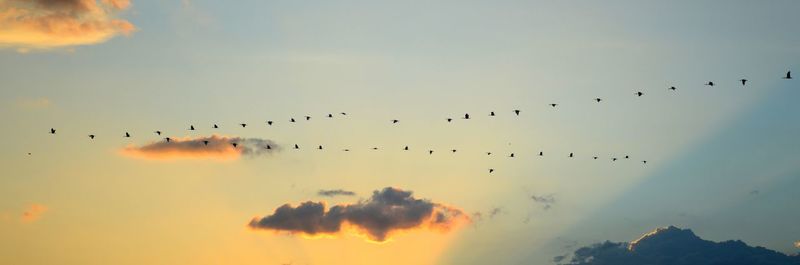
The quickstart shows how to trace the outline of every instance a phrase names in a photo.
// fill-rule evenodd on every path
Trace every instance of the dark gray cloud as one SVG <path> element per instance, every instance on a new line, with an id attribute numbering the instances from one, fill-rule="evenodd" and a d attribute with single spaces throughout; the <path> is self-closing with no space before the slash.
<path id="1" fill-rule="evenodd" d="M 328 197 L 341 196 L 354 196 L 357 194 L 354 192 L 341 189 L 335 189 L 331 190 L 319 190 L 316 195 Z"/>
<path id="2" fill-rule="evenodd" d="M 122 150 L 122 154 L 138 158 L 162 160 L 189 158 L 230 160 L 231 159 L 236 159 L 242 156 L 258 156 L 278 151 L 282 148 L 271 140 L 255 138 L 247 138 L 212 135 L 212 136 L 192 138 L 174 138 L 169 141 L 160 141 L 154 142 L 141 146 L 127 146 Z"/>
<path id="3" fill-rule="evenodd" d="M 555 257 L 554 262 L 565 265 L 795 265 L 800 264 L 800 257 L 788 255 L 761 247 L 751 247 L 741 241 L 733 241 L 715 242 L 704 240 L 696 236 L 691 230 L 671 227 L 661 228 L 646 234 L 640 238 L 629 243 L 617 243 L 608 241 L 580 248 L 570 255 Z M 565 263 L 558 263 L 569 258 L 569 262 Z"/>
<path id="4" fill-rule="evenodd" d="M 535 202 L 542 205 L 543 209 L 546 210 L 551 209 L 552 205 L 556 203 L 556 199 L 555 199 L 554 195 L 550 194 L 551 195 L 545 195 L 539 196 L 535 195 L 531 195 L 530 198 Z"/>
<path id="5" fill-rule="evenodd" d="M 389 235 L 394 231 L 418 228 L 429 228 L 443 230 L 447 230 L 462 221 L 468 220 L 467 216 L 459 209 L 427 200 L 414 198 L 411 192 L 389 187 L 379 191 L 374 191 L 370 198 L 353 204 L 345 205 L 336 205 L 327 210 L 324 202 L 304 202 L 296 207 L 286 204 L 280 207 L 271 215 L 261 218 L 255 218 L 249 223 L 249 227 L 256 229 L 262 229 L 312 235 L 323 234 L 334 234 L 342 231 L 342 226 L 346 223 L 355 227 L 366 235 L 369 239 L 380 242 L 387 240 Z"/>

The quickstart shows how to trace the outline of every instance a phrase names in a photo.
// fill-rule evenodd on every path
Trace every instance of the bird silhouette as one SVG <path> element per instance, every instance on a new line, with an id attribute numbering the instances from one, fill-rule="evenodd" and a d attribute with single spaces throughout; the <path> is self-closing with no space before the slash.
<path id="1" fill-rule="evenodd" d="M 376 147 L 373 147 L 372 150 L 377 150 L 380 148 Z"/>
<path id="2" fill-rule="evenodd" d="M 30 156 L 33 154 L 29 152 L 28 151 L 27 155 Z"/>
<path id="3" fill-rule="evenodd" d="M 294 149 L 299 149 L 299 145 L 297 144 L 295 144 L 294 147 Z"/>
<path id="4" fill-rule="evenodd" d="M 675 91 L 676 89 L 676 87 L 674 86 L 672 86 L 667 89 L 670 90 Z"/>
<path id="5" fill-rule="evenodd" d="M 640 91 L 639 91 L 634 94 L 640 97 L 644 95 L 644 93 Z"/>
<path id="6" fill-rule="evenodd" d="M 435 151 L 433 150 L 429 150 L 428 153 L 429 151 L 429 155 L 430 155 Z"/>
<path id="7" fill-rule="evenodd" d="M 238 144 L 239 143 L 233 142 L 235 143 L 231 143 L 234 148 L 237 148 Z"/>
<path id="8" fill-rule="evenodd" d="M 629 155 L 625 155 L 624 157 L 625 159 L 629 159 L 630 158 Z"/>
<path id="9" fill-rule="evenodd" d="M 194 131 L 195 129 L 193 125 L 190 125 L 190 126 L 189 130 Z"/>
<path id="10" fill-rule="evenodd" d="M 319 150 L 322 150 L 323 148 L 322 144 L 321 146 L 320 144 L 318 147 Z"/>
<path id="11" fill-rule="evenodd" d="M 293 123 L 296 122 L 294 118 L 291 118 L 290 121 L 291 122 Z"/>
<path id="12" fill-rule="evenodd" d="M 348 149 L 343 149 L 343 151 L 347 152 L 351 151 Z"/>
<path id="13" fill-rule="evenodd" d="M 596 156 L 594 156 L 593 159 L 596 160 L 599 158 Z"/>
<path id="14" fill-rule="evenodd" d="M 268 122 L 267 120 L 267 123 L 270 127 L 273 123 L 273 121 L 269 120 Z"/>
<path id="15" fill-rule="evenodd" d="M 516 157 L 515 156 L 514 153 L 510 153 L 509 157 L 512 158 Z"/>
<path id="16" fill-rule="evenodd" d="M 91 139 L 94 139 L 95 137 L 95 135 L 93 134 L 91 134 L 87 136 Z"/>
<path id="17" fill-rule="evenodd" d="M 596 98 L 595 101 L 599 103 L 600 102 L 603 100 L 600 98 Z"/>
<path id="18" fill-rule="evenodd" d="M 452 122 L 452 120 L 454 119 L 450 118 L 445 119 L 448 121 L 446 122 Z"/>
<path id="19" fill-rule="evenodd" d="M 468 113 L 465 114 L 463 119 L 470 119 L 470 117 Z"/>
<path id="20" fill-rule="evenodd" d="M 56 134 L 56 129 L 52 128 L 51 128 L 49 133 L 52 134 Z"/>
<path id="21" fill-rule="evenodd" d="M 645 160 L 642 161 L 644 165 L 645 164 L 648 162 Z"/>
<path id="22" fill-rule="evenodd" d="M 539 154 L 539 156 L 543 156 L 543 151 L 540 151 Z"/>
<path id="23" fill-rule="evenodd" d="M 392 121 L 393 125 L 394 123 L 398 123 L 400 121 L 396 119 L 395 119 L 393 120 Z"/>
<path id="24" fill-rule="evenodd" d="M 494 171 L 495 170 L 490 168 L 488 171 L 490 172 L 488 173 L 493 173 Z"/>
<path id="25" fill-rule="evenodd" d="M 161 131 L 156 131 L 153 133 L 155 133 L 160 136 L 162 133 Z"/>
<path id="26" fill-rule="evenodd" d="M 311 119 L 311 116 L 305 116 L 305 117 L 307 121 Z"/>
<path id="27" fill-rule="evenodd" d="M 239 125 L 243 128 L 244 128 L 248 125 L 246 123 L 242 123 Z"/>
<path id="28" fill-rule="evenodd" d="M 408 149 L 409 151 L 409 147 L 407 146 L 405 146 L 403 150 L 407 151 Z"/>
<path id="29" fill-rule="evenodd" d="M 127 132 L 125 132 L 125 136 L 123 137 L 129 138 L 132 136 Z"/>
<path id="30" fill-rule="evenodd" d="M 214 129 L 218 129 L 220 127 L 216 124 L 213 124 L 212 128 Z"/>
<path id="31" fill-rule="evenodd" d="M 209 142 L 208 140 L 204 140 L 203 142 L 205 146 L 207 146 Z"/>
<path id="32" fill-rule="evenodd" d="M 348 114 L 344 112 L 339 113 L 344 116 L 345 116 Z"/>
<path id="33" fill-rule="evenodd" d="M 495 112 L 493 111 L 491 111 L 489 116 L 495 116 Z"/>
<path id="34" fill-rule="evenodd" d="M 551 107 L 555 107 L 559 104 L 553 103 L 549 104 Z"/>
<path id="35" fill-rule="evenodd" d="M 710 81 L 704 85 L 710 86 L 714 86 L 715 85 L 714 82 Z"/>
<path id="36" fill-rule="evenodd" d="M 455 149 L 450 150 L 453 152 L 451 153 L 455 153 L 458 151 Z"/>
<path id="37" fill-rule="evenodd" d="M 165 139 L 168 144 L 171 140 L 171 138 L 170 137 L 166 137 Z"/>
<path id="38" fill-rule="evenodd" d="M 487 155 L 491 155 L 493 153 L 491 152 L 486 152 Z"/>
<path id="39" fill-rule="evenodd" d="M 784 79 L 792 79 L 791 72 L 792 71 L 787 71 L 786 75 L 782 78 Z"/>
<path id="40" fill-rule="evenodd" d="M 328 114 L 327 117 L 329 118 L 333 118 L 333 115 L 332 114 Z"/>
<path id="41" fill-rule="evenodd" d="M 267 149 L 271 149 L 271 145 L 266 145 L 265 149 L 266 148 Z"/>
<path id="42" fill-rule="evenodd" d="M 741 82 L 743 86 L 745 86 L 747 81 L 749 80 L 746 79 L 740 79 Z"/>
<path id="43" fill-rule="evenodd" d="M 517 109 L 513 111 L 515 112 L 514 113 L 517 115 L 519 115 L 521 111 Z"/>
<path id="44" fill-rule="evenodd" d="M 613 160 L 611 161 L 617 161 L 617 158 L 615 157 L 611 159 Z"/>
<path id="45" fill-rule="evenodd" d="M 571 153 L 569 155 L 570 158 L 574 157 L 574 155 L 575 154 Z"/>

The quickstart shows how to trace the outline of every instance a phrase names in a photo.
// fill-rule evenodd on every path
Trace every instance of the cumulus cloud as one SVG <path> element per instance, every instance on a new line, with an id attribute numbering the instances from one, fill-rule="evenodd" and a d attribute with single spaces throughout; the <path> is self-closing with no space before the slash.
<path id="1" fill-rule="evenodd" d="M 39 204 L 31 204 L 22 214 L 20 218 L 22 222 L 27 223 L 33 222 L 39 219 L 46 212 L 48 208 L 46 206 Z"/>
<path id="2" fill-rule="evenodd" d="M 623 265 L 639 265 L 643 264 L 656 265 L 692 265 L 715 264 L 738 265 L 795 265 L 800 264 L 800 257 L 788 255 L 761 247 L 751 247 L 741 241 L 714 242 L 701 239 L 688 229 L 681 229 L 672 226 L 661 228 L 644 235 L 640 238 L 629 243 L 617 243 L 608 241 L 581 248 L 572 253 L 568 263 L 560 263 L 564 265 L 602 265 L 606 264 Z M 567 260 L 567 256 L 559 256 L 553 260 L 557 262 Z"/>
<path id="3" fill-rule="evenodd" d="M 555 198 L 552 194 L 549 195 L 541 195 L 543 196 L 531 195 L 530 198 L 535 202 L 541 204 L 544 210 L 549 210 L 556 201 Z"/>
<path id="4" fill-rule="evenodd" d="M 341 189 L 336 189 L 332 190 L 320 190 L 316 193 L 320 196 L 328 197 L 341 196 L 354 196 L 357 194 L 354 192 Z"/>
<path id="5" fill-rule="evenodd" d="M 0 47 L 8 47 L 15 48 L 22 52 L 94 44 L 104 42 L 117 35 L 130 35 L 137 28 L 127 20 L 116 18 L 117 13 L 129 8 L 130 0 L 4 0 L 0 4 Z"/>
<path id="6" fill-rule="evenodd" d="M 386 241 L 392 233 L 399 231 L 420 228 L 424 228 L 447 231 L 465 221 L 469 221 L 468 217 L 459 209 L 427 200 L 414 198 L 411 192 L 389 187 L 379 191 L 374 191 L 370 198 L 353 204 L 345 205 L 336 205 L 326 210 L 326 204 L 322 202 L 315 202 L 307 201 L 295 207 L 287 204 L 277 208 L 273 214 L 262 218 L 256 217 L 249 224 L 250 228 L 314 235 L 336 234 L 342 232 L 345 225 L 351 225 L 355 231 L 373 241 L 382 242 Z"/>
<path id="7" fill-rule="evenodd" d="M 121 154 L 131 157 L 144 159 L 157 160 L 192 159 L 203 159 L 226 160 L 237 159 L 242 156 L 255 156 L 267 154 L 280 150 L 280 146 L 270 140 L 255 138 L 227 137 L 227 136 L 212 135 L 207 137 L 197 137 L 173 138 L 169 142 L 165 141 L 152 142 L 142 146 L 129 145 L 121 150 Z M 236 146 L 232 146 L 235 142 Z"/>

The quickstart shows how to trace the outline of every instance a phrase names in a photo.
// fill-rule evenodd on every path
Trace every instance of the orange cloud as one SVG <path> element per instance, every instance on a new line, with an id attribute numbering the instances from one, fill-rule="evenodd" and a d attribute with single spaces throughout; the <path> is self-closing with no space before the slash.
<path id="1" fill-rule="evenodd" d="M 46 212 L 48 208 L 46 206 L 39 204 L 32 204 L 22 213 L 21 218 L 22 222 L 27 223 L 33 222 L 37 220 Z"/>
<path id="2" fill-rule="evenodd" d="M 338 234 L 344 231 L 352 231 L 374 242 L 385 242 L 395 233 L 423 228 L 442 232 L 446 232 L 466 222 L 470 221 L 468 216 L 460 209 L 422 199 L 415 199 L 410 191 L 387 187 L 380 191 L 374 191 L 372 197 L 354 204 L 344 205 L 336 205 L 326 210 L 325 202 L 305 202 L 296 207 L 286 204 L 276 209 L 273 214 L 262 218 L 257 217 L 251 220 L 248 226 L 253 229 L 259 229 L 297 233 L 314 238 Z"/>
<path id="3" fill-rule="evenodd" d="M 95 44 L 103 42 L 117 35 L 129 35 L 136 30 L 135 26 L 126 20 L 114 18 L 116 14 L 130 7 L 130 0 L 65 0 L 6 0 L 0 2 L 0 47 L 10 47 L 22 52 Z"/>
<path id="4" fill-rule="evenodd" d="M 198 159 L 229 160 L 239 159 L 242 156 L 253 156 L 271 153 L 280 150 L 280 146 L 270 140 L 254 138 L 246 138 L 211 135 L 213 136 L 192 138 L 191 137 L 177 138 L 172 138 L 169 142 L 165 141 L 154 142 L 141 146 L 130 145 L 121 150 L 121 154 L 129 157 L 152 160 Z"/>

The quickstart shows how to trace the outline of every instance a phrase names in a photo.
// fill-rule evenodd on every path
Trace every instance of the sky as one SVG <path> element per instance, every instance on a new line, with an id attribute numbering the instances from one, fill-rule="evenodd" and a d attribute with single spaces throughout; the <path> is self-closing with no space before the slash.
<path id="1" fill-rule="evenodd" d="M 798 253 L 800 209 L 796 188 L 800 182 L 800 110 L 794 101 L 800 94 L 798 79 L 782 79 L 787 71 L 800 69 L 799 1 L 699 1 L 290 1 L 0 0 L 0 121 L 3 125 L 0 162 L 0 264 L 553 264 L 553 258 L 601 241 L 628 242 L 658 227 L 677 225 L 713 242 L 734 239 L 789 254 Z"/>

